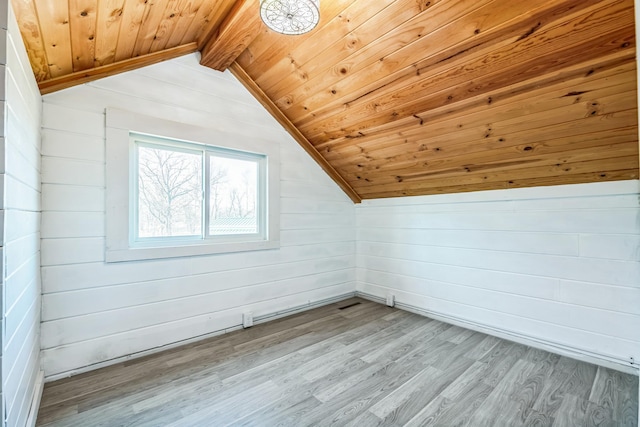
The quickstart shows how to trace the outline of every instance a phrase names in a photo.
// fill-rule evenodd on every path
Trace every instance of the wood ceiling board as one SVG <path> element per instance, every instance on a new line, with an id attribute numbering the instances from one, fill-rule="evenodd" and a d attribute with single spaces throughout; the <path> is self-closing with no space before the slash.
<path id="1" fill-rule="evenodd" d="M 173 33 L 177 24 L 186 8 L 191 6 L 192 2 L 189 0 L 174 0 L 168 2 L 159 22 L 151 44 L 149 48 L 149 52 L 155 52 L 164 49 Z M 195 14 L 191 15 L 192 20 Z"/>
<path id="2" fill-rule="evenodd" d="M 133 51 L 133 56 L 140 56 L 151 52 L 151 45 L 157 37 L 158 31 L 158 27 L 163 18 L 165 9 L 171 7 L 170 5 L 175 3 L 178 0 L 166 0 L 162 1 L 158 0 L 150 0 L 146 3 L 146 7 Z"/>
<path id="3" fill-rule="evenodd" d="M 311 52 L 311 55 L 316 55 L 329 44 L 334 43 L 339 37 L 339 31 L 344 31 L 344 27 L 351 27 L 357 24 L 355 20 L 363 19 L 371 13 L 376 13 L 380 6 L 394 0 L 383 0 L 374 8 L 367 4 L 363 5 L 355 0 L 336 0 L 320 2 L 320 21 L 313 31 L 308 33 L 294 36 L 279 34 L 266 28 L 259 34 L 251 45 L 238 57 L 237 61 L 247 73 L 257 72 L 256 79 L 262 76 L 260 71 L 271 74 L 278 71 L 273 68 L 275 64 L 283 61 L 287 62 L 296 57 L 296 47 L 303 46 L 303 51 L 308 51 L 310 46 L 315 46 L 315 52 Z M 360 16 L 356 18 L 350 10 L 350 5 L 360 4 L 362 6 L 358 10 Z M 259 65 L 259 70 L 252 70 L 249 65 L 255 61 Z M 266 88 L 265 84 L 261 81 L 260 86 Z"/>
<path id="4" fill-rule="evenodd" d="M 223 22 L 221 23 L 215 36 L 207 43 L 201 51 L 201 64 L 219 71 L 225 71 L 256 37 L 264 25 L 260 19 L 258 3 L 252 0 L 238 0 Z"/>
<path id="5" fill-rule="evenodd" d="M 475 156 L 469 156 L 426 161 L 412 167 L 407 166 L 399 170 L 379 172 L 374 179 L 366 179 L 367 173 L 350 172 L 342 173 L 349 182 L 364 181 L 358 188 L 362 186 L 371 187 L 377 187 L 383 184 L 421 180 L 428 178 L 438 179 L 496 171 L 512 171 L 513 177 L 520 177 L 520 171 L 524 168 L 530 168 L 552 166 L 570 166 L 575 163 L 602 160 L 609 158 L 633 157 L 638 155 L 638 147 L 635 139 L 627 138 L 627 141 L 616 143 L 598 141 L 599 145 L 591 144 L 586 144 L 584 149 L 578 143 L 570 151 L 566 151 L 567 145 L 559 146 L 560 150 L 533 150 L 528 152 L 500 149 L 482 152 Z"/>
<path id="6" fill-rule="evenodd" d="M 110 64 L 115 61 L 116 48 L 122 22 L 122 18 L 125 0 L 100 0 L 98 4 L 95 44 L 95 66 L 100 66 Z"/>
<path id="7" fill-rule="evenodd" d="M 357 131 L 389 122 L 470 97 L 479 92 L 483 93 L 512 85 L 536 76 L 543 70 L 550 72 L 584 61 L 585 57 L 598 57 L 617 51 L 627 49 L 635 51 L 634 23 L 628 12 L 615 17 L 627 16 L 626 21 L 607 20 L 607 28 L 598 28 L 602 32 L 597 32 L 588 24 L 599 24 L 603 21 L 583 19 L 576 20 L 574 37 L 565 37 L 566 41 L 552 33 L 541 32 L 536 40 L 524 39 L 512 46 L 488 54 L 469 63 L 432 75 L 417 75 L 408 86 L 395 85 L 395 91 L 385 90 L 383 94 L 372 99 L 360 99 L 356 102 L 349 103 L 347 115 L 342 110 L 327 119 L 314 121 L 309 124 L 294 123 L 312 141 L 326 129 L 344 129 L 345 133 Z M 536 43 L 530 48 L 529 43 Z"/>
<path id="8" fill-rule="evenodd" d="M 424 80 L 425 71 L 416 76 L 417 71 L 435 63 L 443 70 L 456 66 L 463 67 L 469 59 L 489 55 L 496 47 L 497 40 L 507 45 L 508 41 L 516 41 L 533 26 L 537 25 L 544 17 L 566 11 L 566 7 L 555 6 L 550 12 L 548 4 L 535 10 L 522 22 L 513 22 L 514 16 L 522 15 L 526 9 L 520 4 L 521 10 L 507 9 L 499 14 L 491 15 L 493 3 L 462 14 L 466 9 L 461 4 L 457 15 L 455 10 L 446 10 L 447 15 L 440 26 L 425 28 L 419 16 L 362 49 L 347 59 L 345 64 L 355 64 L 348 68 L 349 74 L 340 78 L 325 72 L 320 81 L 313 81 L 282 98 L 283 106 L 298 125 L 303 124 L 340 111 L 341 106 L 349 108 L 354 101 L 379 92 L 387 86 L 390 93 L 404 79 Z M 413 44 L 403 39 L 405 33 L 414 34 Z M 295 105 L 295 99 L 304 98 L 304 105 Z M 425 19 L 432 23 L 430 10 Z M 307 88 L 315 87 L 316 95 Z M 412 24 L 412 28 L 404 29 L 408 24 Z M 272 94 L 275 98 L 280 94 Z"/>
<path id="9" fill-rule="evenodd" d="M 69 8 L 65 5 L 61 5 L 54 0 L 35 0 L 42 38 L 47 41 L 43 45 L 45 52 L 51 78 L 52 77 L 68 74 L 73 72 L 69 20 Z"/>
<path id="10" fill-rule="evenodd" d="M 342 189 L 354 203 L 360 203 L 361 199 L 359 196 L 347 182 L 317 151 L 306 139 L 289 121 L 286 117 L 261 90 L 237 63 L 232 63 L 229 69 L 236 77 L 269 112 L 290 134 L 299 144 L 319 165 Z"/>
<path id="11" fill-rule="evenodd" d="M 470 132 L 480 137 L 485 133 L 488 124 L 498 123 L 511 119 L 518 119 L 526 115 L 528 120 L 524 121 L 522 125 L 525 129 L 532 119 L 531 115 L 559 108 L 572 107 L 575 103 L 595 100 L 599 97 L 619 93 L 632 96 L 626 109 L 635 107 L 635 91 L 636 81 L 635 62 L 626 64 L 624 68 L 605 70 L 601 73 L 592 73 L 564 83 L 546 86 L 489 104 L 485 102 L 481 105 L 472 109 L 451 113 L 436 120 L 424 119 L 416 120 L 410 125 L 405 125 L 402 130 L 389 133 L 366 135 L 360 138 L 344 139 L 340 144 L 316 146 L 326 152 L 327 158 L 335 156 L 344 158 L 348 154 L 361 154 L 362 149 L 370 153 L 377 149 L 384 149 L 398 145 L 397 140 L 412 144 L 416 151 L 424 144 L 458 138 Z M 558 118 L 562 117 L 563 110 L 559 110 Z M 546 123 L 547 127 L 554 123 Z"/>
<path id="12" fill-rule="evenodd" d="M 77 0 L 69 3 L 69 14 L 71 38 L 71 44 L 73 68 L 74 72 L 80 71 L 94 67 L 96 26 L 97 22 L 97 12 L 98 0 Z"/>
<path id="13" fill-rule="evenodd" d="M 317 113 L 316 108 L 327 105 L 343 105 L 345 99 L 355 96 L 351 91 L 378 80 L 362 73 L 363 70 L 376 69 L 381 76 L 388 77 L 393 71 L 394 67 L 399 67 L 400 61 L 405 61 L 407 66 L 411 66 L 415 60 L 412 55 L 430 46 L 426 41 L 429 36 L 422 36 L 438 30 L 439 26 L 443 26 L 469 12 L 469 4 L 439 2 L 431 8 L 422 11 L 411 19 L 402 22 L 398 24 L 387 16 L 386 25 L 375 18 L 358 29 L 357 39 L 362 40 L 363 47 L 354 52 L 350 50 L 341 50 L 335 59 L 326 55 L 313 62 L 319 69 L 314 73 L 311 69 L 302 71 L 310 78 L 302 85 L 296 86 L 294 81 L 291 88 L 285 88 L 285 92 L 269 93 L 279 106 L 296 122 L 307 116 Z M 472 7 L 478 7 L 492 0 L 481 0 Z M 382 34 L 378 33 L 378 28 L 382 25 L 383 31 L 390 30 Z M 426 42 L 413 44 L 421 39 Z M 406 18 L 401 14 L 400 19 Z"/>
<path id="14" fill-rule="evenodd" d="M 178 57 L 197 51 L 197 44 L 194 42 L 189 44 L 145 55 L 82 71 L 39 82 L 39 88 L 42 94 L 45 94 L 80 84 L 117 74 Z"/>
<path id="15" fill-rule="evenodd" d="M 33 72 L 37 81 L 41 81 L 51 77 L 50 73 L 43 40 L 39 22 L 34 3 L 29 0 L 12 0 L 12 4 L 27 52 Z"/>
<path id="16" fill-rule="evenodd" d="M 579 145 L 570 145 L 572 141 L 579 139 L 583 141 L 579 144 L 606 145 L 610 142 L 605 138 L 600 138 L 603 132 L 611 137 L 613 142 L 617 134 L 622 134 L 625 141 L 628 135 L 637 132 L 637 125 L 628 125 L 637 113 L 636 108 L 597 118 L 590 117 L 572 122 L 558 124 L 554 126 L 547 126 L 534 132 L 527 130 L 510 134 L 503 137 L 496 137 L 472 141 L 463 138 L 458 142 L 448 144 L 437 140 L 432 144 L 416 146 L 408 144 L 400 155 L 396 149 L 390 149 L 360 156 L 344 157 L 341 162 L 330 162 L 338 169 L 345 173 L 350 172 L 354 164 L 364 178 L 368 177 L 367 171 L 378 174 L 382 174 L 389 170 L 401 170 L 418 162 L 428 162 L 439 159 L 448 158 L 460 159 L 460 163 L 465 163 L 468 157 L 472 157 L 477 153 L 483 153 L 488 150 L 501 149 L 515 146 L 520 147 L 525 151 L 535 151 L 539 145 L 550 146 L 561 144 L 565 140 L 564 152 L 569 152 Z M 525 149 L 531 146 L 530 150 Z"/>
<path id="17" fill-rule="evenodd" d="M 489 125 L 494 133 L 486 137 L 487 128 L 478 128 L 456 134 L 451 134 L 450 138 L 440 138 L 436 135 L 430 138 L 426 137 L 416 142 L 408 143 L 400 143 L 395 146 L 376 149 L 360 150 L 360 153 L 350 156 L 343 153 L 338 153 L 334 156 L 341 161 L 331 161 L 335 167 L 348 169 L 354 165 L 360 169 L 368 168 L 374 173 L 381 173 L 389 169 L 401 169 L 407 164 L 411 164 L 416 161 L 428 162 L 430 158 L 457 157 L 465 158 L 475 153 L 490 149 L 558 138 L 579 135 L 588 140 L 592 132 L 607 131 L 612 132 L 620 128 L 628 128 L 635 111 L 635 106 L 628 110 L 616 112 L 598 116 L 591 116 L 567 122 L 561 121 L 554 125 L 549 123 L 543 127 L 496 124 Z M 567 151 L 571 151 L 572 147 L 567 147 Z"/>
<path id="18" fill-rule="evenodd" d="M 419 191 L 425 194 L 433 194 L 434 190 L 440 187 L 466 187 L 468 191 L 477 191 L 477 185 L 483 185 L 489 183 L 495 183 L 501 188 L 506 188 L 513 181 L 528 179 L 545 179 L 553 185 L 559 185 L 579 183 L 572 175 L 595 174 L 605 174 L 609 171 L 624 170 L 635 170 L 635 177 L 637 177 L 638 160 L 637 155 L 624 157 L 603 159 L 575 163 L 568 165 L 551 165 L 542 167 L 520 168 L 515 172 L 510 170 L 506 171 L 471 173 L 457 175 L 452 177 L 410 180 L 386 184 L 379 184 L 370 186 L 358 185 L 353 186 L 364 199 L 370 198 L 376 194 L 390 192 L 399 192 L 407 190 Z"/>
<path id="19" fill-rule="evenodd" d="M 180 45 L 190 28 L 196 27 L 193 23 L 201 9 L 204 9 L 204 0 L 181 0 L 178 4 L 178 8 L 171 10 L 169 15 L 164 19 L 170 21 L 166 24 L 168 31 L 168 37 L 162 39 L 165 41 L 157 45 L 152 45 L 152 50 L 156 51 L 167 48 L 171 48 Z M 192 35 L 190 41 L 196 40 L 195 35 Z M 161 26 L 165 25 L 161 23 Z"/>
<path id="20" fill-rule="evenodd" d="M 530 179 L 516 179 L 507 181 L 495 182 L 487 182 L 471 186 L 465 185 L 429 188 L 405 188 L 401 190 L 383 191 L 368 194 L 363 196 L 363 200 L 374 199 L 416 196 L 446 194 L 503 189 L 563 185 L 559 181 L 557 177 L 537 177 Z M 576 184 L 638 179 L 638 168 L 632 168 L 624 170 L 612 170 L 605 172 L 596 172 L 571 175 L 571 181 L 564 184 Z"/>
<path id="21" fill-rule="evenodd" d="M 437 159 L 450 158 L 463 164 L 472 164 L 475 153 L 483 153 L 489 150 L 517 147 L 524 151 L 536 151 L 538 146 L 553 146 L 564 137 L 570 141 L 579 139 L 583 142 L 576 141 L 573 145 L 566 145 L 557 150 L 569 153 L 582 143 L 595 146 L 594 140 L 603 145 L 610 143 L 605 139 L 597 139 L 602 132 L 609 134 L 613 140 L 618 132 L 629 132 L 637 127 L 628 125 L 637 110 L 633 109 L 599 117 L 591 117 L 571 122 L 560 123 L 554 126 L 547 126 L 541 129 L 523 130 L 504 133 L 488 138 L 460 136 L 459 140 L 442 141 L 436 138 L 421 144 L 399 144 L 398 148 L 392 147 L 381 150 L 367 152 L 353 156 L 341 156 L 340 162 L 332 162 L 343 174 L 356 171 L 365 178 L 372 178 L 390 172 L 397 174 L 419 162 L 425 164 L 438 163 Z"/>
<path id="22" fill-rule="evenodd" d="M 630 70 L 635 73 L 636 68 L 635 51 L 629 50 L 612 54 L 599 59 L 598 65 L 590 61 L 536 77 L 517 85 L 513 85 L 486 93 L 481 93 L 473 97 L 452 104 L 448 104 L 389 123 L 367 129 L 367 140 L 374 138 L 384 139 L 391 136 L 405 135 L 413 130 L 421 129 L 422 124 L 441 120 L 445 120 L 462 115 L 471 114 L 477 111 L 484 111 L 487 105 L 495 106 L 503 103 L 518 102 L 529 99 L 531 90 L 538 94 L 540 88 L 549 87 L 564 88 L 567 93 L 575 91 L 574 86 L 575 82 L 594 77 L 606 76 L 620 72 L 612 69 L 619 66 L 621 71 Z M 353 132 L 347 135 L 341 136 L 336 132 L 328 131 L 320 138 L 314 141 L 316 147 L 320 148 L 344 145 L 351 145 L 357 139 L 360 143 L 363 134 L 359 132 Z"/>
<path id="23" fill-rule="evenodd" d="M 116 44 L 116 48 L 115 61 L 120 61 L 132 58 L 135 46 L 145 13 L 147 0 L 126 0 L 124 5 L 118 37 Z"/>
<path id="24" fill-rule="evenodd" d="M 360 43 L 356 36 L 345 39 L 354 29 L 367 22 L 376 15 L 382 13 L 379 9 L 390 4 L 400 4 L 398 11 L 407 6 L 406 15 L 413 16 L 420 9 L 415 0 L 384 0 L 379 2 L 376 8 L 372 8 L 367 2 L 349 1 L 321 2 L 321 20 L 315 31 L 296 37 L 289 37 L 269 31 L 262 32 L 247 50 L 238 58 L 238 62 L 248 74 L 255 76 L 256 83 L 273 97 L 276 91 L 271 87 L 280 83 L 290 85 L 291 78 L 298 78 L 301 83 L 309 79 L 310 66 L 315 64 L 320 67 L 338 60 L 336 53 L 352 52 Z M 322 53 L 329 51 L 331 56 L 327 59 Z M 381 33 L 385 28 L 377 28 Z M 255 68 L 250 67 L 252 63 L 256 64 Z"/>
<path id="25" fill-rule="evenodd" d="M 210 0 L 205 0 L 204 8 L 201 8 L 195 20 L 195 27 L 192 35 L 189 31 L 185 36 L 185 38 L 192 36 L 196 38 L 188 39 L 197 41 L 199 50 L 203 49 L 206 43 L 214 37 L 218 28 L 236 5 L 237 1 L 233 0 L 216 1 L 212 3 Z"/>
<path id="26" fill-rule="evenodd" d="M 571 154 L 576 150 L 605 147 L 615 144 L 634 142 L 637 138 L 637 131 L 635 127 L 629 127 L 555 138 L 551 139 L 535 136 L 528 132 L 513 135 L 503 142 L 499 141 L 492 141 L 479 150 L 468 150 L 466 145 L 453 146 L 443 151 L 430 151 L 422 157 L 408 157 L 403 160 L 395 159 L 384 161 L 350 164 L 340 167 L 343 175 L 358 179 L 355 175 L 366 178 L 371 171 L 377 175 L 388 174 L 396 175 L 419 168 L 424 171 L 436 170 L 473 165 L 491 164 L 495 161 L 509 160 L 520 158 L 555 155 L 555 159 L 561 159 L 563 154 Z"/>

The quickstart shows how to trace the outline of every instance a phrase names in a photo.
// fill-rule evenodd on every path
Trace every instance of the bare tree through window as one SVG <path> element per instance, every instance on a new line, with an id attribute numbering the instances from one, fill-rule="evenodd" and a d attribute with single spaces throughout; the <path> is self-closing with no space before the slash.
<path id="1" fill-rule="evenodd" d="M 144 237 L 151 237 L 185 235 L 197 235 L 201 234 L 202 213 L 201 197 L 202 177 L 201 155 L 197 153 L 192 153 L 141 146 L 139 146 L 139 236 Z"/>
<path id="2" fill-rule="evenodd" d="M 203 224 L 210 235 L 258 233 L 257 204 L 259 163 L 255 160 L 215 155 L 204 150 L 200 151 L 144 143 L 137 145 L 138 193 L 137 207 L 138 211 L 138 238 L 168 237 L 175 236 L 197 236 L 204 237 Z M 204 174 L 203 167 L 207 168 L 208 178 L 209 210 L 203 219 L 203 208 L 205 189 L 203 179 Z M 202 159 L 208 159 L 205 165 Z"/>

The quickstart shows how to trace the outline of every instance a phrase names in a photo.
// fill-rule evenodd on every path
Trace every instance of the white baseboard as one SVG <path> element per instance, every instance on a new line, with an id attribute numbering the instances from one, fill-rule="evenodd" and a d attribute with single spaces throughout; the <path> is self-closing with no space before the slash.
<path id="1" fill-rule="evenodd" d="M 26 426 L 29 427 L 35 427 L 38 412 L 42 396 L 44 385 L 44 371 L 39 371 L 37 375 L 33 394 L 31 400 Z"/>
<path id="2" fill-rule="evenodd" d="M 120 363 L 133 359 L 142 357 L 203 340 L 235 331 L 243 329 L 242 323 L 198 336 L 142 351 L 89 365 L 69 371 L 59 373 L 45 377 L 45 382 L 50 382 Z M 254 317 L 254 324 L 264 323 L 273 320 L 341 301 L 356 296 L 356 291 L 347 293 L 317 301 L 310 301 L 305 304 L 263 315 Z"/>
<path id="3" fill-rule="evenodd" d="M 556 343 L 524 335 L 504 329 L 492 327 L 451 316 L 435 312 L 418 307 L 396 301 L 395 307 L 407 311 L 437 320 L 508 340 L 532 347 L 548 351 L 553 353 L 634 375 L 639 376 L 639 366 L 620 362 L 620 361 L 597 354 Z M 356 290 L 356 296 L 375 302 L 382 304 L 386 304 L 385 298 Z"/>

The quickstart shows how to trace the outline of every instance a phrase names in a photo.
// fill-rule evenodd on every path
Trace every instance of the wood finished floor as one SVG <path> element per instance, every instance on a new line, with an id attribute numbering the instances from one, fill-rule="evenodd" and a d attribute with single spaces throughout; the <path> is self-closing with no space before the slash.
<path id="1" fill-rule="evenodd" d="M 352 299 L 161 353 L 46 384 L 38 417 L 39 426 L 353 426 L 637 426 L 638 402 L 638 377 L 581 362 L 360 299 Z"/>

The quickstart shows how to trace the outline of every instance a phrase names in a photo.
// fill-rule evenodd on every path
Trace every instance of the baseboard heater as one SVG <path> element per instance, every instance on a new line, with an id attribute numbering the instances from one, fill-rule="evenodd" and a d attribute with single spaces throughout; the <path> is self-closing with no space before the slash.
<path id="1" fill-rule="evenodd" d="M 630 363 L 624 360 L 579 349 L 574 348 L 550 341 L 542 340 L 510 331 L 481 324 L 451 316 L 438 313 L 395 300 L 395 307 L 403 310 L 448 323 L 529 346 L 597 365 L 638 376 L 640 367 L 637 363 Z M 386 304 L 386 298 L 359 291 L 355 291 L 355 296 L 382 304 Z"/>

